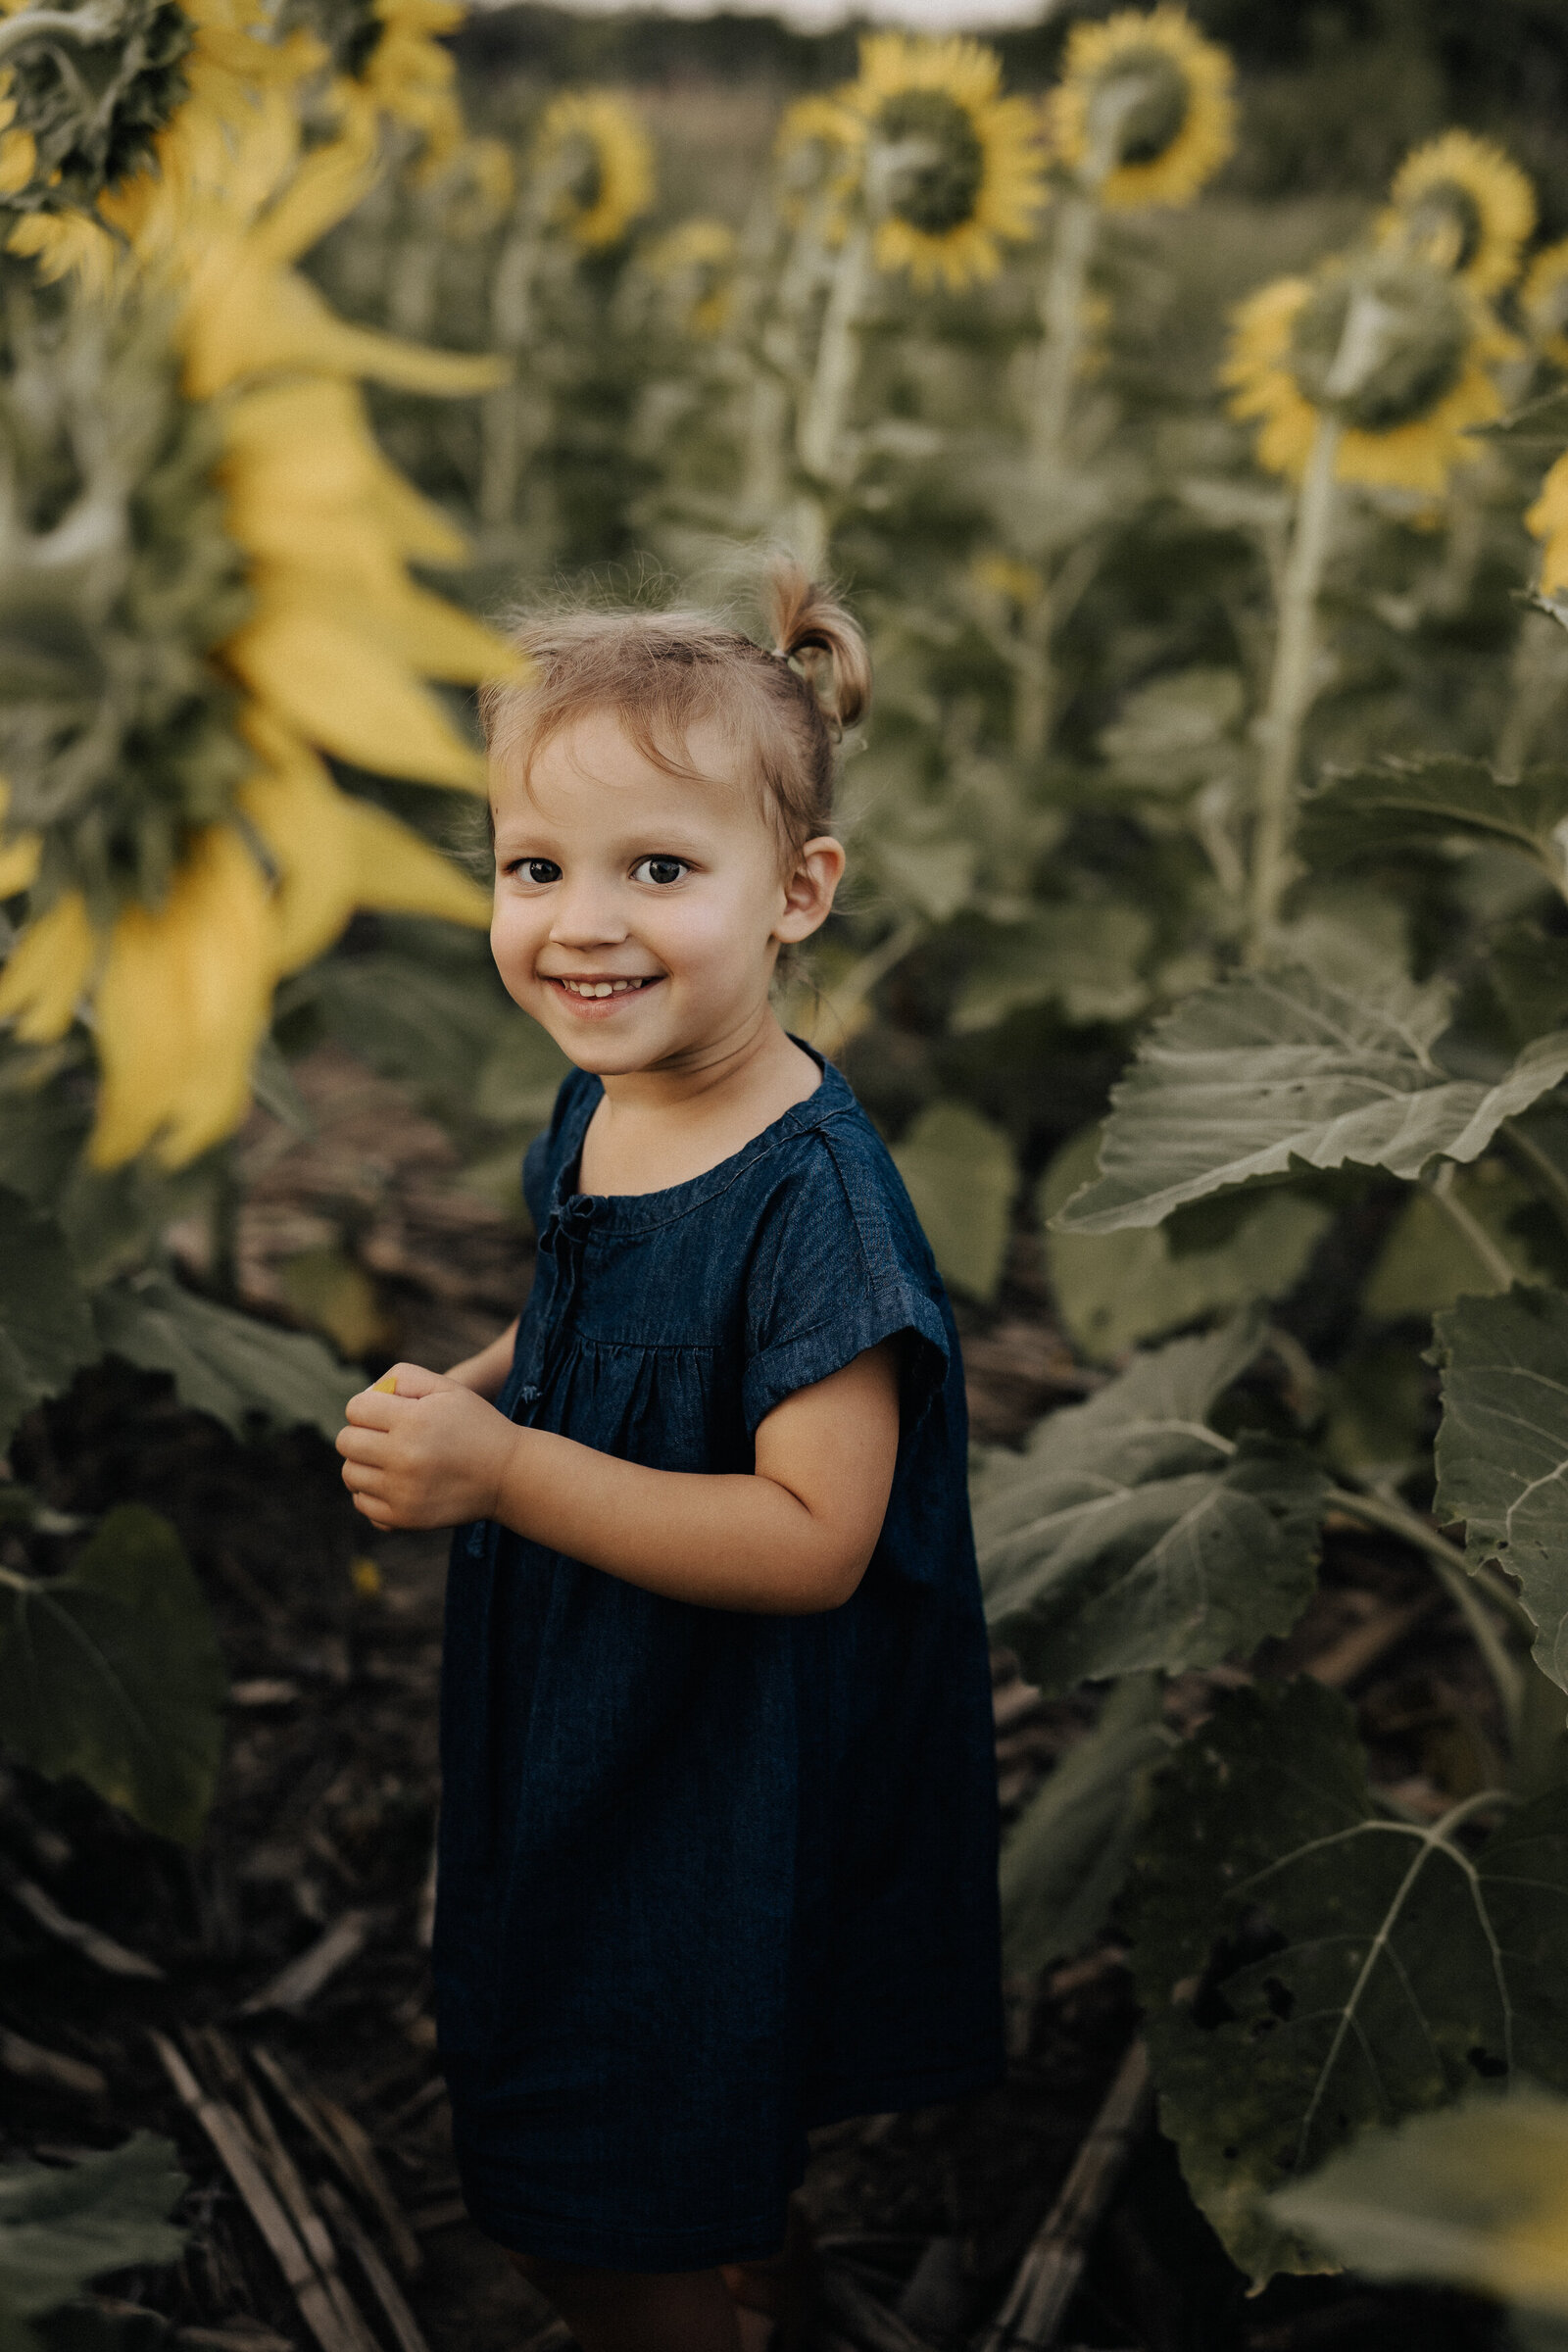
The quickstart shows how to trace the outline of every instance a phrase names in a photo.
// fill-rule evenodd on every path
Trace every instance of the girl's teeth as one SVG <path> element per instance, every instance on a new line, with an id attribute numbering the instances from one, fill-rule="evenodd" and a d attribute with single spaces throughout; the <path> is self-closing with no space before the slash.
<path id="1" fill-rule="evenodd" d="M 567 979 L 562 983 L 571 992 L 586 998 L 602 998 L 639 988 L 644 984 L 640 979 L 610 982 L 605 980 L 597 983 L 578 982 Z"/>

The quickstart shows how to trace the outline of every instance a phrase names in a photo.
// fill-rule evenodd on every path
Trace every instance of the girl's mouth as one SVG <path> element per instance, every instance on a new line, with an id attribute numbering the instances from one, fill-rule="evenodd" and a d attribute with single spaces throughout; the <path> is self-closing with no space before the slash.
<path id="1" fill-rule="evenodd" d="M 628 977 L 570 976 L 543 975 L 552 991 L 571 1004 L 574 1009 L 601 1014 L 657 985 L 662 975 L 654 974 Z"/>

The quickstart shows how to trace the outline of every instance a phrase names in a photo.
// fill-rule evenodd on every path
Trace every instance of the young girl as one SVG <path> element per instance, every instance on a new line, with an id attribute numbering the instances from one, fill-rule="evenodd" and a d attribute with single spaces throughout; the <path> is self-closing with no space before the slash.
<path id="1" fill-rule="evenodd" d="M 530 677 L 488 698 L 496 873 L 493 951 L 508 991 L 577 1064 L 523 1170 L 539 1266 L 520 1321 L 444 1378 L 410 1364 L 353 1400 L 339 1446 L 356 1505 L 378 1529 L 457 1524 L 446 1631 L 436 1987 L 458 2156 L 470 2212 L 557 2302 L 585 2352 L 733 2352 L 742 2339 L 720 2269 L 775 2253 L 810 2126 L 952 2098 L 1002 2071 L 990 1676 L 965 1495 L 966 1425 L 957 1337 L 934 1262 L 890 1157 L 842 1076 L 781 1029 L 768 1001 L 778 956 L 823 924 L 845 862 L 830 826 L 836 738 L 869 699 L 864 643 L 845 612 L 788 565 L 772 577 L 774 654 L 701 614 L 576 616 L 521 629 Z"/>

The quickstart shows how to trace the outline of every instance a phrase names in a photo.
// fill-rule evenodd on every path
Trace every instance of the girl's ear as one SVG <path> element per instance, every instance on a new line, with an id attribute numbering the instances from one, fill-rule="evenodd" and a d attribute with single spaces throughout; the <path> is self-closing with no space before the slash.
<path id="1" fill-rule="evenodd" d="M 827 918 L 847 860 L 842 845 L 831 836 L 820 836 L 808 841 L 797 854 L 793 866 L 784 879 L 784 909 L 775 923 L 772 936 L 785 944 L 799 943 L 813 934 Z"/>

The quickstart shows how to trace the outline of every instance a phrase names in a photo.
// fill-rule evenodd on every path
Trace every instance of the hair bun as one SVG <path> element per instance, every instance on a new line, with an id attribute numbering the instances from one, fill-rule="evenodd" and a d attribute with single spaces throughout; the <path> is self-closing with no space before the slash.
<path id="1" fill-rule="evenodd" d="M 769 565 L 764 590 L 764 608 L 779 658 L 788 661 L 801 660 L 826 716 L 839 730 L 856 724 L 869 709 L 872 673 L 864 636 L 856 620 L 828 589 L 812 582 L 796 558 L 780 557 Z"/>

